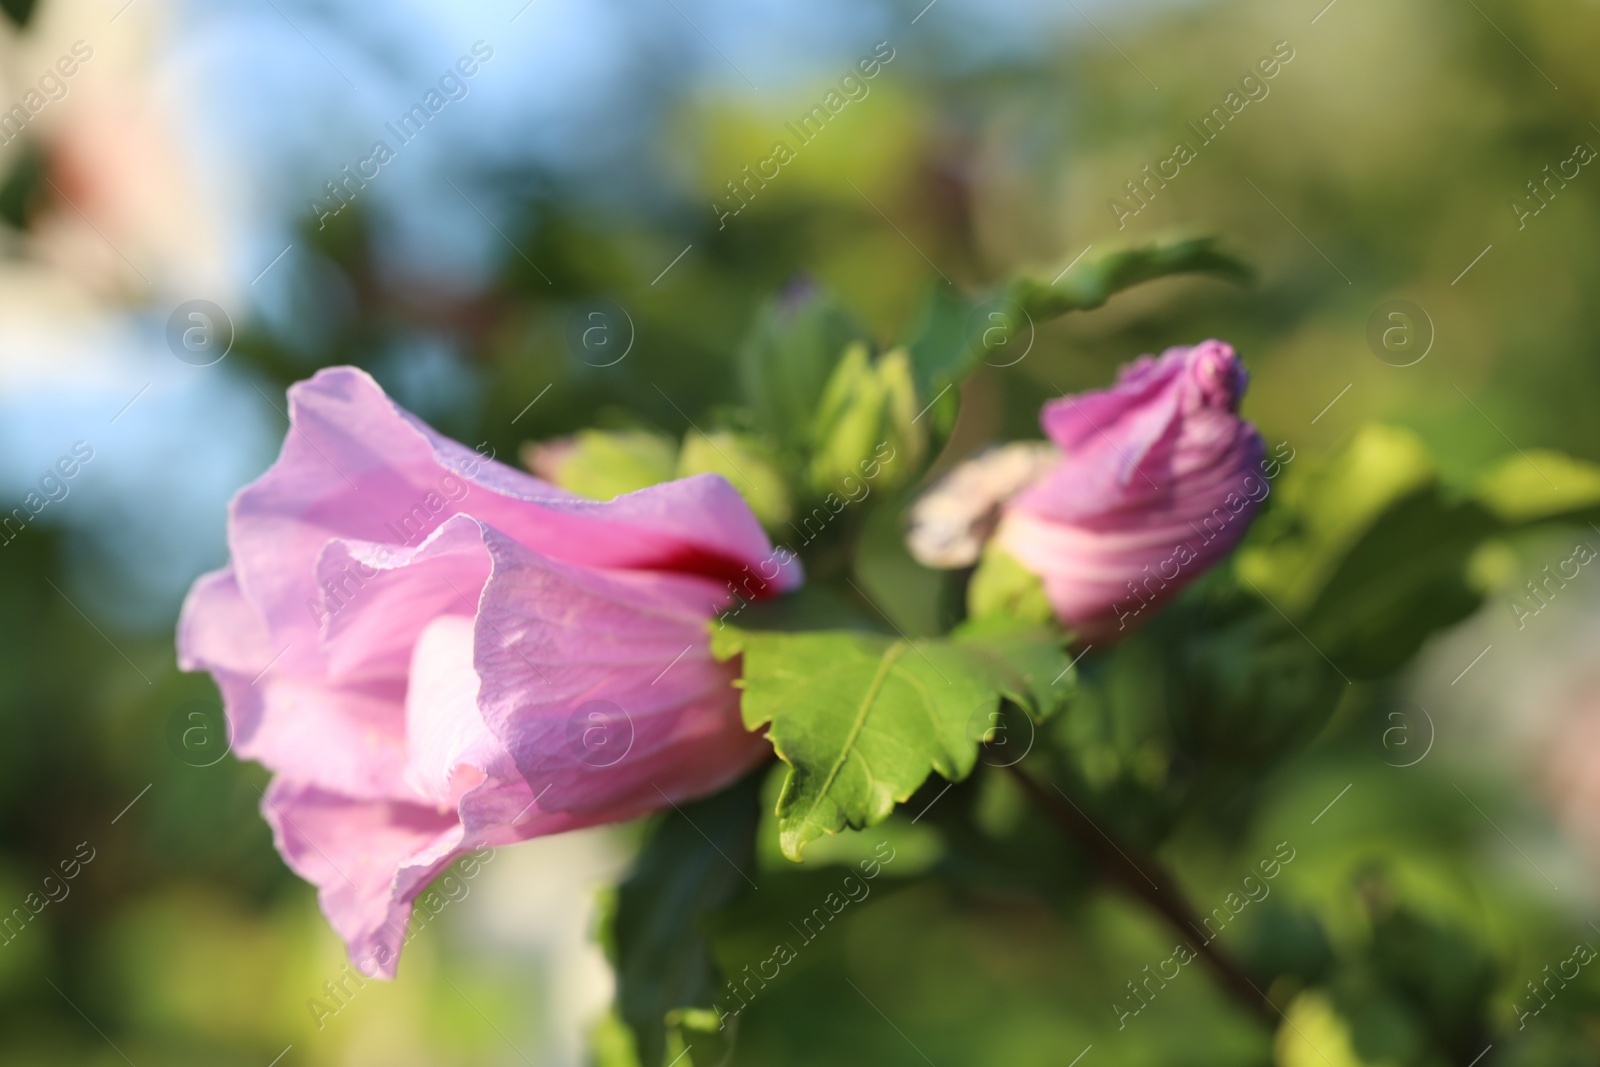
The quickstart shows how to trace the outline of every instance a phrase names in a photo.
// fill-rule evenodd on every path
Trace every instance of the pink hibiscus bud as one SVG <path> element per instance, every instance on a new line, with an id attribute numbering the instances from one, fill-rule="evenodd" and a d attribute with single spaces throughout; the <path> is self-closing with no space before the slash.
<path id="1" fill-rule="evenodd" d="M 1195 346 L 1170 348 L 1158 358 L 1144 356 L 1122 370 L 1113 388 L 1050 401 L 1040 414 L 1043 429 L 1064 454 L 1047 473 L 1007 502 L 995 536 L 997 544 L 1041 579 L 1045 595 L 1058 618 L 1087 642 L 1111 641 L 1152 616 L 1156 607 L 1226 555 L 1245 532 L 1270 486 L 1264 472 L 1264 443 L 1255 428 L 1236 414 L 1249 377 L 1231 346 L 1213 339 Z"/>
<path id="2" fill-rule="evenodd" d="M 446 438 L 394 404 L 364 371 L 335 367 L 289 389 L 291 428 L 277 462 L 231 501 L 228 525 L 230 565 L 195 581 L 177 627 L 180 666 L 211 672 L 224 697 L 234 750 L 274 772 L 261 808 L 286 864 L 317 887 L 321 907 L 362 973 L 392 978 L 416 898 L 434 877 L 467 852 L 589 825 L 626 819 L 720 789 L 772 754 L 768 741 L 743 729 L 733 685 L 738 669 L 711 656 L 707 623 L 721 608 L 799 585 L 800 564 L 770 542 L 737 492 L 718 475 L 699 475 L 599 502 L 577 497 Z"/>

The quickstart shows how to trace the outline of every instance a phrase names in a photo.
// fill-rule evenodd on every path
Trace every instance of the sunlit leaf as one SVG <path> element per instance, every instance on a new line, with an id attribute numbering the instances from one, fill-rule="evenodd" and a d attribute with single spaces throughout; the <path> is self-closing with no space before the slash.
<path id="1" fill-rule="evenodd" d="M 824 834 L 878 823 L 935 772 L 952 781 L 966 777 L 976 761 L 977 743 L 1004 694 L 1042 711 L 1055 706 L 1048 687 L 1068 663 L 1059 653 L 1040 646 L 1054 639 L 988 629 L 944 640 L 908 641 L 878 634 L 841 631 L 793 633 L 739 631 L 729 627 L 716 632 L 712 649 L 720 659 L 743 654 L 742 709 L 747 728 L 767 728 L 777 754 L 792 767 L 777 805 L 783 854 L 798 862 L 806 843 Z"/>

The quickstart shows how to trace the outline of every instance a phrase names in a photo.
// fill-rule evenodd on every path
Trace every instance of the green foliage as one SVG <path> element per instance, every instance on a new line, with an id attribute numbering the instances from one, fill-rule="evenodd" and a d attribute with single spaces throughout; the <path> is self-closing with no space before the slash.
<path id="1" fill-rule="evenodd" d="M 1592 521 L 1600 516 L 1600 466 L 1551 450 L 1532 450 L 1507 456 L 1481 475 L 1472 496 L 1507 526 L 1546 520 Z"/>
<path id="2" fill-rule="evenodd" d="M 793 500 L 782 468 L 765 441 L 754 435 L 716 429 L 704 434 L 692 429 L 685 437 L 679 454 L 676 476 L 681 477 L 701 473 L 715 473 L 723 476 L 738 490 L 762 524 L 769 528 L 782 528 L 793 516 Z"/>
<path id="3" fill-rule="evenodd" d="M 1302 464 L 1288 472 L 1276 507 L 1237 559 L 1239 576 L 1298 625 L 1307 639 L 1349 679 L 1389 676 L 1410 660 L 1431 635 L 1472 615 L 1484 598 L 1471 575 L 1471 560 L 1487 541 L 1544 522 L 1590 521 L 1600 516 L 1600 472 L 1592 465 L 1554 453 L 1541 453 L 1542 464 L 1522 454 L 1508 457 L 1482 477 L 1473 495 L 1463 496 L 1441 483 L 1431 456 L 1416 436 L 1390 427 L 1368 426 L 1323 464 Z M 1545 466 L 1561 475 L 1560 484 L 1548 479 Z"/>
<path id="4" fill-rule="evenodd" d="M 553 482 L 561 487 L 595 500 L 606 500 L 672 479 L 679 464 L 676 444 L 669 437 L 642 430 L 609 431 L 589 429 L 580 432 L 568 441 L 549 444 L 541 447 L 556 450 L 549 462 Z"/>
<path id="5" fill-rule="evenodd" d="M 31 203 L 42 187 L 46 177 L 47 161 L 42 150 L 31 140 L 24 140 L 0 187 L 0 220 L 17 230 L 24 228 Z M 19 24 L 26 21 L 25 14 L 18 20 Z M 23 8 L 31 8 L 31 4 L 25 4 Z M 11 0 L 12 6 L 16 6 L 16 0 Z"/>
<path id="6" fill-rule="evenodd" d="M 876 824 L 935 772 L 952 781 L 966 777 L 976 761 L 978 742 L 1003 696 L 1019 701 L 1037 714 L 1049 713 L 1056 703 L 1045 675 L 1053 665 L 1059 674 L 1066 666 L 1049 631 L 1016 632 L 987 629 L 953 635 L 951 639 L 914 641 L 854 631 L 788 633 L 747 631 L 726 627 L 714 634 L 713 653 L 723 660 L 742 655 L 741 706 L 748 729 L 767 728 L 777 755 L 792 767 L 778 805 L 783 853 L 798 862 L 806 844 L 823 834 Z"/>
<path id="7" fill-rule="evenodd" d="M 945 388 L 961 382 L 987 354 L 1010 344 L 1024 344 L 1036 327 L 1072 311 L 1090 310 L 1102 306 L 1115 294 L 1142 283 L 1180 274 L 1204 273 L 1239 282 L 1250 280 L 1251 272 L 1240 260 L 1219 251 L 1214 238 L 1197 238 L 1103 252 L 1074 265 L 1064 274 L 1052 270 L 1050 282 L 1031 276 L 1019 276 L 984 296 L 967 296 L 947 285 L 932 285 L 926 290 L 906 336 L 918 392 L 924 404 L 940 401 L 930 413 L 931 422 L 941 437 L 952 429 L 957 409 L 954 395 L 940 396 Z"/>
<path id="8" fill-rule="evenodd" d="M 1370 425 L 1361 427 L 1344 447 L 1324 461 L 1291 465 L 1273 493 L 1271 505 L 1237 556 L 1237 572 L 1290 615 L 1305 611 L 1327 583 L 1340 560 L 1386 508 L 1405 495 L 1433 483 L 1437 471 L 1425 445 L 1415 434 L 1392 426 Z"/>
<path id="9" fill-rule="evenodd" d="M 803 282 L 788 294 L 772 299 L 763 307 L 738 353 L 737 362 L 740 391 L 757 424 L 787 454 L 799 456 L 813 443 L 813 421 L 826 387 L 847 346 L 865 336 L 865 329 L 827 292 Z"/>
<path id="10" fill-rule="evenodd" d="M 992 541 L 985 545 L 983 554 L 968 586 L 967 605 L 969 615 L 977 619 L 997 615 L 1045 623 L 1053 618 L 1053 611 L 1046 596 L 1040 579 L 996 543 Z"/>
<path id="11" fill-rule="evenodd" d="M 765 304 L 739 350 L 736 366 L 744 408 L 730 415 L 750 433 L 739 436 L 737 452 L 759 454 L 761 475 L 738 476 L 746 466 L 731 447 L 718 446 L 726 455 L 713 462 L 691 432 L 683 447 L 694 451 L 693 470 L 718 470 L 739 486 L 767 524 L 776 528 L 793 514 L 789 502 L 838 496 L 867 476 L 886 489 L 910 483 L 953 428 L 959 405 L 959 386 L 995 342 L 986 311 L 996 307 L 1007 331 L 1019 331 L 1071 311 L 1096 308 L 1118 292 L 1146 281 L 1184 273 L 1207 273 L 1242 281 L 1250 273 L 1236 260 L 1217 250 L 1214 239 L 1202 238 L 1102 253 L 1075 267 L 1057 287 L 1024 276 L 1011 280 L 987 296 L 967 295 L 946 283 L 929 287 L 909 321 L 902 344 L 875 355 L 866 329 L 833 294 L 804 282 Z M 768 467 L 788 474 L 786 486 L 767 482 Z"/>
<path id="12" fill-rule="evenodd" d="M 0 0 L 0 8 L 18 28 L 26 27 L 30 21 L 39 0 Z"/>
<path id="13" fill-rule="evenodd" d="M 1071 311 L 1093 310 L 1105 304 L 1113 295 L 1141 283 L 1181 274 L 1204 273 L 1241 283 L 1250 281 L 1254 272 L 1242 261 L 1218 249 L 1216 238 L 1203 237 L 1115 250 L 1087 259 L 1050 283 L 1034 277 L 1022 277 L 1006 287 L 1005 296 L 1036 322 L 1043 322 Z"/>
<path id="14" fill-rule="evenodd" d="M 677 807 L 663 815 L 625 882 L 619 887 L 608 935 L 617 976 L 619 1013 L 633 1033 L 640 1067 L 660 1067 L 670 1055 L 675 1058 L 686 1045 L 695 1049 L 693 1063 L 717 1063 L 710 1050 L 723 1040 L 713 1019 L 708 1027 L 704 1014 L 717 996 L 720 982 L 703 927 L 706 917 L 747 891 L 754 858 L 754 832 L 760 818 L 757 806 L 761 776 L 757 772 L 717 795 Z"/>

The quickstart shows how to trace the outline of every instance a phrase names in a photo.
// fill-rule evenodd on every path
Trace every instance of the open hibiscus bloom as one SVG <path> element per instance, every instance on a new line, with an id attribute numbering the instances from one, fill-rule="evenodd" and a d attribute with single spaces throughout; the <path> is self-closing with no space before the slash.
<path id="1" fill-rule="evenodd" d="M 233 499 L 229 513 L 230 565 L 196 581 L 179 620 L 178 647 L 183 669 L 211 671 L 225 698 L 236 753 L 274 771 L 262 808 L 286 863 L 318 888 L 321 906 L 363 973 L 393 976 L 413 899 L 449 864 L 466 851 L 633 816 L 720 789 L 772 752 L 767 740 L 742 729 L 732 666 L 712 659 L 706 621 L 734 597 L 778 593 L 800 583 L 799 564 L 773 548 L 741 497 L 718 475 L 700 475 L 600 502 L 579 498 L 446 439 L 392 402 L 365 372 L 335 367 L 289 390 L 291 429 L 275 465 Z"/>

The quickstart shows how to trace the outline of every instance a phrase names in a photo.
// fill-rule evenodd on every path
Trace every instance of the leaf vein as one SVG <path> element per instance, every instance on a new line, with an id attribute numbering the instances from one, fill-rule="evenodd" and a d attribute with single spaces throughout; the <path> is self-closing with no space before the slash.
<path id="1" fill-rule="evenodd" d="M 894 662 L 908 647 L 902 642 L 895 642 L 883 655 L 873 679 L 858 708 L 854 721 L 837 758 L 819 789 L 819 796 L 826 796 L 852 751 L 881 688 Z"/>

